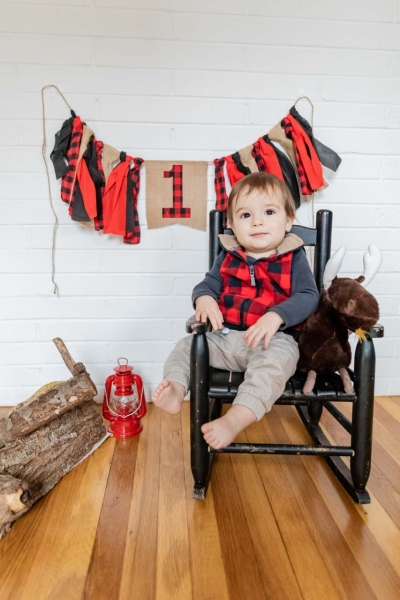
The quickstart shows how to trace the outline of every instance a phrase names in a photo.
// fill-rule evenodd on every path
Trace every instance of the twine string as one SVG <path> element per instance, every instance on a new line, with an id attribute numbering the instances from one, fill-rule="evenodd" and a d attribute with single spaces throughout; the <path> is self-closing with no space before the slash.
<path id="1" fill-rule="evenodd" d="M 55 278 L 55 260 L 56 238 L 58 226 L 58 218 L 54 207 L 51 189 L 50 175 L 46 155 L 47 146 L 46 129 L 45 118 L 46 120 L 44 93 L 47 88 L 55 88 L 71 111 L 72 109 L 64 96 L 57 86 L 53 84 L 49 84 L 44 86 L 41 91 L 42 107 L 43 140 L 42 147 L 42 155 L 45 165 L 48 187 L 49 200 L 54 217 L 54 222 L 52 240 L 52 282 L 54 286 L 53 294 L 58 294 L 58 287 Z"/>

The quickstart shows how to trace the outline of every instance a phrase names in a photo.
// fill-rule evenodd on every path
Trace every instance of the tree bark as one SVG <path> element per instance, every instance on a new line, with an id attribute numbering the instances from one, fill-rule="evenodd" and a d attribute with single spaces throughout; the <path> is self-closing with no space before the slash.
<path id="1" fill-rule="evenodd" d="M 24 436 L 13 440 L 0 449 L 0 538 L 9 530 L 11 523 L 21 516 L 41 497 L 54 487 L 64 475 L 70 471 L 107 433 L 97 404 L 93 400 L 77 406 L 57 418 Z"/>
<path id="2" fill-rule="evenodd" d="M 86 370 L 85 366 L 81 363 L 76 363 L 69 352 L 62 339 L 60 338 L 54 338 L 53 341 L 57 348 L 65 364 L 73 376 L 79 375 L 81 373 L 85 372 Z"/>
<path id="3" fill-rule="evenodd" d="M 0 420 L 0 448 L 11 441 L 26 435 L 65 413 L 72 408 L 81 404 L 85 401 L 90 400 L 97 394 L 97 390 L 86 371 L 64 382 L 54 382 L 45 386 L 36 392 L 32 397 L 16 406 L 8 415 Z"/>

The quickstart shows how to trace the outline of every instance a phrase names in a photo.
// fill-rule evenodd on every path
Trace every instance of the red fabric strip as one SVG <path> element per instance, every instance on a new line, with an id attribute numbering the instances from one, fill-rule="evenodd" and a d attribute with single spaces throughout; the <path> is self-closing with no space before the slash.
<path id="1" fill-rule="evenodd" d="M 259 171 L 265 170 L 268 173 L 274 175 L 282 181 L 284 182 L 284 178 L 280 164 L 276 153 L 271 145 L 265 142 L 265 141 L 261 136 L 254 144 L 254 149 L 252 154 L 256 161 Z M 257 155 L 261 156 L 262 161 L 265 167 L 265 169 L 260 168 L 259 159 L 257 161 Z"/>
<path id="2" fill-rule="evenodd" d="M 103 198 L 103 207 L 104 233 L 110 233 L 125 236 L 126 230 L 126 205 L 127 183 L 127 178 L 130 168 L 130 162 L 134 159 L 127 155 L 125 161 L 120 163 L 112 170 L 108 179 Z"/>
<path id="3" fill-rule="evenodd" d="M 82 156 L 77 167 L 76 174 L 76 178 L 79 182 L 79 186 L 81 191 L 82 197 L 86 212 L 91 219 L 97 216 L 96 191 L 95 186 L 89 172 L 85 161 Z"/>
<path id="4" fill-rule="evenodd" d="M 318 156 L 309 137 L 301 126 L 292 115 L 288 114 L 282 121 L 286 136 L 293 140 L 295 148 L 301 187 L 303 195 L 308 195 L 324 186 L 322 167 Z"/>

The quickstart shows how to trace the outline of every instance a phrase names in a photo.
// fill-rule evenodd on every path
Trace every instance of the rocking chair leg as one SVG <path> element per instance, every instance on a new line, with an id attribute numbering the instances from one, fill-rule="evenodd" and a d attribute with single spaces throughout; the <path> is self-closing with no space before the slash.
<path id="1" fill-rule="evenodd" d="M 355 489 L 360 491 L 365 490 L 371 467 L 372 434 L 373 420 L 374 393 L 375 354 L 373 341 L 370 337 L 366 341 L 357 344 L 355 356 L 354 377 L 355 375 L 355 390 L 357 397 L 357 401 L 353 404 L 352 423 L 352 439 L 351 444 L 354 451 L 354 455 L 351 459 L 350 464 L 351 473 Z"/>
<path id="2" fill-rule="evenodd" d="M 208 445 L 205 441 L 200 427 L 205 423 L 209 421 L 209 402 L 208 398 L 209 378 L 209 351 L 206 336 L 201 334 L 194 334 L 192 340 L 190 361 L 191 365 L 190 394 L 190 423 L 191 445 L 191 467 L 194 480 L 193 498 L 204 500 L 209 479 L 212 461 L 211 460 L 212 456 L 208 449 Z"/>
<path id="3" fill-rule="evenodd" d="M 319 421 L 320 420 L 323 408 L 323 404 L 319 401 L 311 401 L 308 407 L 308 412 L 310 423 L 313 425 L 318 425 Z"/>
<path id="4" fill-rule="evenodd" d="M 210 421 L 214 420 L 220 417 L 221 416 L 222 408 L 222 403 L 221 399 L 215 398 L 214 398 L 210 407 Z"/>

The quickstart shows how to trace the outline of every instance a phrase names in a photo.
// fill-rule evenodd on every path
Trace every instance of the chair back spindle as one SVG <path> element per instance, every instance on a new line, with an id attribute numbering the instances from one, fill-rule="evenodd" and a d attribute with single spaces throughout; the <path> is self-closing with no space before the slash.
<path id="1" fill-rule="evenodd" d="M 323 285 L 323 276 L 326 264 L 330 258 L 331 252 L 332 219 L 332 212 L 328 210 L 318 210 L 316 217 L 316 233 L 317 231 L 316 247 L 314 259 L 314 275 L 318 289 L 321 292 Z"/>
<path id="2" fill-rule="evenodd" d="M 214 263 L 214 262 L 221 250 L 221 246 L 218 237 L 218 235 L 223 233 L 224 227 L 224 211 L 214 209 L 210 211 L 209 220 L 209 271 Z"/>

